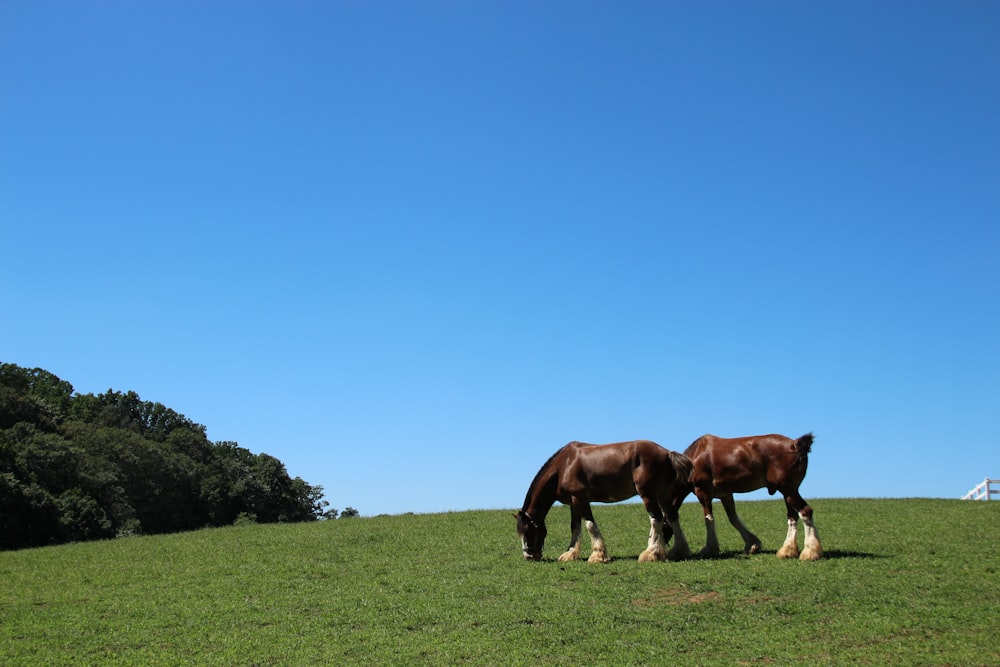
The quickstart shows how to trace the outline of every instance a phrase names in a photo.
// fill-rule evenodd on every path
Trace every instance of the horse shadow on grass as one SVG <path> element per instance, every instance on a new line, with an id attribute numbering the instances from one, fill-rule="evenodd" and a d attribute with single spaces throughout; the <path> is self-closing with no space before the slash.
<path id="1" fill-rule="evenodd" d="M 678 562 L 690 561 L 747 560 L 765 556 L 776 557 L 777 550 L 773 549 L 769 550 L 765 549 L 755 554 L 747 554 L 741 550 L 726 550 L 715 556 L 708 556 L 704 557 L 694 554 Z M 885 554 L 879 554 L 850 550 L 825 550 L 821 560 L 860 559 L 883 559 L 892 557 Z M 639 554 L 632 555 L 612 556 L 610 562 L 623 561 L 633 561 L 638 560 Z"/>
<path id="2" fill-rule="evenodd" d="M 840 550 L 835 549 L 831 550 L 824 550 L 823 559 L 882 559 L 891 558 L 892 556 L 885 554 L 880 554 L 865 552 L 850 550 Z"/>

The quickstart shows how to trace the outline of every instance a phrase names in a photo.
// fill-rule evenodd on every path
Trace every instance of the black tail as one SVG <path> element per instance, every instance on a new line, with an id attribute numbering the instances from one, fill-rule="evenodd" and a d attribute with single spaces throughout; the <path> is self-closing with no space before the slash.
<path id="1" fill-rule="evenodd" d="M 802 436 L 795 442 L 795 446 L 802 458 L 807 457 L 811 450 L 814 439 L 814 435 L 810 432 Z"/>
<path id="2" fill-rule="evenodd" d="M 670 455 L 671 463 L 675 470 L 676 480 L 686 483 L 690 481 L 691 476 L 693 472 L 693 465 L 691 460 L 686 456 L 672 450 L 668 450 Z"/>

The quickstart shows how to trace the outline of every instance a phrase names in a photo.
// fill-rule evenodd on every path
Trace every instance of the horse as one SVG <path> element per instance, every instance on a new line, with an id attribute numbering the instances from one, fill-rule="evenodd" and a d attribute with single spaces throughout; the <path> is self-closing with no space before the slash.
<path id="1" fill-rule="evenodd" d="M 736 512 L 733 494 L 747 492 L 766 487 L 770 495 L 780 491 L 786 503 L 788 530 L 785 541 L 776 554 L 778 558 L 798 558 L 809 561 L 821 559 L 823 551 L 813 519 L 813 511 L 799 493 L 799 487 L 805 477 L 814 436 L 809 432 L 796 440 L 777 434 L 724 439 L 713 435 L 704 435 L 693 442 L 683 453 L 692 461 L 693 471 L 689 479 L 674 485 L 672 506 L 675 513 L 687 495 L 693 490 L 702 506 L 707 534 L 706 545 L 699 554 L 702 558 L 719 555 L 719 546 L 712 514 L 712 498 L 720 499 L 730 522 L 744 539 L 745 553 L 754 554 L 761 550 L 761 541 L 743 523 Z M 668 556 L 672 559 L 689 556 L 688 544 L 683 540 L 676 541 Z M 805 531 L 804 546 L 800 554 L 797 542 L 797 526 L 801 517 Z M 665 532 L 666 540 L 671 537 Z"/>
<path id="2" fill-rule="evenodd" d="M 663 526 L 664 516 L 678 542 L 684 541 L 676 509 L 671 504 L 675 483 L 688 478 L 692 470 L 691 462 L 684 456 L 645 439 L 602 445 L 571 442 L 561 448 L 544 463 L 529 486 L 522 509 L 514 515 L 517 520 L 517 533 L 521 539 L 523 556 L 529 560 L 540 560 L 547 531 L 544 520 L 556 500 L 571 508 L 571 540 L 569 548 L 557 558 L 561 562 L 579 560 L 581 548 L 581 518 L 585 523 L 592 542 L 592 552 L 587 560 L 591 563 L 605 563 L 611 561 L 604 539 L 592 513 L 591 502 L 617 502 L 639 495 L 649 515 L 651 525 L 647 549 L 640 554 L 639 562 L 666 560 L 666 540 Z"/>

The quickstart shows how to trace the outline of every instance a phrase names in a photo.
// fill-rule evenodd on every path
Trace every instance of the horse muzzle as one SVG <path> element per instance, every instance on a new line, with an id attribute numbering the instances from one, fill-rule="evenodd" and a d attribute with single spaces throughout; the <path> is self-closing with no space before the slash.
<path id="1" fill-rule="evenodd" d="M 523 554 L 526 560 L 533 561 L 540 561 L 542 557 L 541 551 L 539 551 L 524 549 Z"/>

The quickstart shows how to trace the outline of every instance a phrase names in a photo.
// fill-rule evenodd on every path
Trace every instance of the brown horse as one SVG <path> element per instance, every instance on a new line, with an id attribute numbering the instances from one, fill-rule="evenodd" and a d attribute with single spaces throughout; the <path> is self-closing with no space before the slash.
<path id="1" fill-rule="evenodd" d="M 666 449 L 651 441 L 639 440 L 598 446 L 571 441 L 555 453 L 541 468 L 530 485 L 522 508 L 515 516 L 525 558 L 540 561 L 546 533 L 545 519 L 552 505 L 558 501 L 571 507 L 571 542 L 566 552 L 559 556 L 559 561 L 579 560 L 581 548 L 581 519 L 585 521 L 592 543 L 592 552 L 587 562 L 608 562 L 610 558 L 601 533 L 593 517 L 591 502 L 616 502 L 640 495 L 650 517 L 651 527 L 647 549 L 639 557 L 639 561 L 661 561 L 666 559 L 666 541 L 663 524 L 664 514 L 678 543 L 685 540 L 671 500 L 675 483 L 688 478 L 692 470 L 691 463 L 684 455 Z"/>
<path id="2" fill-rule="evenodd" d="M 692 461 L 693 471 L 689 481 L 674 486 L 673 508 L 675 513 L 687 495 L 693 490 L 702 505 L 707 533 L 707 542 L 700 555 L 704 557 L 718 556 L 719 548 L 712 512 L 712 498 L 720 499 L 730 522 L 744 538 L 746 553 L 759 553 L 761 546 L 759 538 L 749 531 L 736 513 L 733 494 L 747 492 L 766 487 L 769 493 L 781 492 L 787 507 L 788 530 L 784 545 L 776 552 L 779 558 L 799 558 L 803 560 L 819 560 L 823 552 L 813 520 L 813 510 L 800 495 L 798 489 L 806 474 L 809 454 L 814 436 L 810 433 L 795 440 L 781 435 L 766 435 L 728 439 L 710 435 L 701 436 L 685 450 L 685 455 Z M 686 542 L 681 538 L 668 553 L 670 558 L 684 557 L 689 554 Z M 800 554 L 797 542 L 797 525 L 800 517 L 805 525 L 804 547 Z"/>

